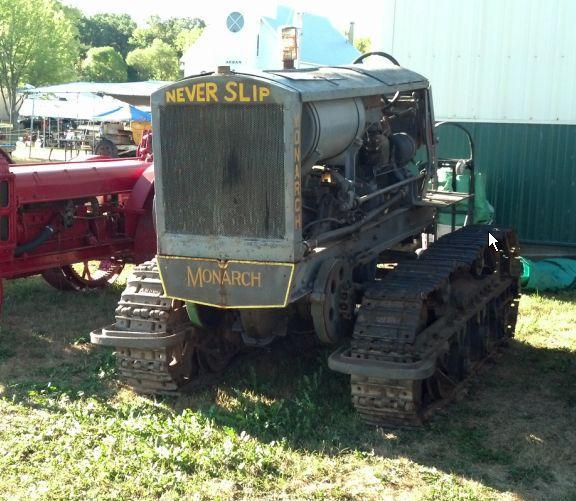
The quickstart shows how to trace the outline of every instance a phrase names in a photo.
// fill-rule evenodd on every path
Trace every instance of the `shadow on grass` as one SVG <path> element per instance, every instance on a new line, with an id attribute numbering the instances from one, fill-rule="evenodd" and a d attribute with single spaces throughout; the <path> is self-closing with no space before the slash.
<path id="1" fill-rule="evenodd" d="M 330 350 L 316 348 L 307 343 L 287 339 L 244 359 L 240 358 L 223 378 L 208 388 L 177 398 L 162 398 L 154 413 L 177 414 L 190 407 L 220 427 L 247 433 L 264 443 L 279 441 L 294 449 L 335 456 L 345 451 L 390 458 L 405 457 L 417 463 L 474 479 L 483 484 L 501 490 L 511 490 L 528 496 L 558 492 L 568 493 L 574 469 L 572 452 L 576 446 L 573 428 L 576 417 L 576 360 L 574 352 L 557 349 L 539 349 L 515 340 L 500 357 L 472 381 L 464 399 L 449 406 L 424 427 L 416 430 L 382 430 L 363 425 L 350 403 L 348 377 L 329 371 L 325 361 Z M 6 292 L 8 298 L 0 331 L 0 382 L 3 398 L 27 406 L 44 409 L 51 413 L 67 412 L 66 407 L 57 405 L 58 396 L 65 395 L 67 399 L 96 399 L 112 413 L 121 414 L 110 402 L 118 391 L 114 360 L 111 350 L 93 348 L 87 342 L 90 328 L 110 323 L 119 293 L 119 287 L 97 294 L 72 294 L 55 291 L 36 279 L 13 282 Z M 554 294 L 549 296 L 564 300 L 571 296 Z"/>
<path id="2" fill-rule="evenodd" d="M 516 491 L 530 496 L 537 492 L 567 492 L 572 481 L 573 460 L 571 452 L 576 443 L 572 428 L 576 418 L 576 356 L 568 350 L 535 348 L 519 341 L 512 341 L 496 360 L 488 362 L 481 372 L 473 378 L 464 397 L 448 406 L 421 429 L 375 429 L 360 422 L 350 402 L 348 377 L 329 371 L 325 362 L 329 351 L 321 349 L 299 354 L 277 345 L 243 366 L 237 367 L 215 388 L 193 396 L 164 400 L 175 413 L 192 406 L 219 426 L 231 428 L 237 433 L 245 432 L 263 442 L 285 441 L 291 448 L 336 456 L 345 450 L 390 458 L 405 457 L 420 464 L 473 479 L 495 489 Z M 558 452 L 558 439 L 566 441 Z"/>
<path id="3" fill-rule="evenodd" d="M 43 399 L 31 399 L 30 396 L 66 394 L 71 398 L 79 398 L 85 395 L 99 396 L 103 399 L 109 398 L 115 391 L 113 385 L 105 383 L 112 381 L 116 373 L 114 358 L 110 351 L 97 350 L 89 344 L 89 327 L 109 323 L 113 314 L 121 288 L 116 285 L 106 290 L 77 293 L 58 291 L 49 286 L 39 276 L 6 282 L 4 304 L 0 324 L 0 396 L 24 403 Z"/>

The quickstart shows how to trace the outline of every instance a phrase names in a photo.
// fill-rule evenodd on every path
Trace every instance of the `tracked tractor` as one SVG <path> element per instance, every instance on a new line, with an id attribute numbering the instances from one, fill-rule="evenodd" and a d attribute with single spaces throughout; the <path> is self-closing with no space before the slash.
<path id="1" fill-rule="evenodd" d="M 377 63 L 308 69 L 272 71 L 251 74 L 232 72 L 227 68 L 178 81 L 152 95 L 157 258 L 136 267 L 119 302 L 114 324 L 92 333 L 92 342 L 115 347 L 122 380 L 139 392 L 168 394 L 180 392 L 205 373 L 222 371 L 243 346 L 262 347 L 281 337 L 312 329 L 318 341 L 335 347 L 328 361 L 330 369 L 350 375 L 352 402 L 366 422 L 378 424 L 417 424 L 444 402 L 490 353 L 513 334 L 517 311 L 519 269 L 513 230 L 472 224 L 439 239 L 434 238 L 437 210 L 462 201 L 468 194 L 435 191 L 434 179 L 437 166 L 433 108 L 429 82 L 420 75 L 383 58 Z"/>

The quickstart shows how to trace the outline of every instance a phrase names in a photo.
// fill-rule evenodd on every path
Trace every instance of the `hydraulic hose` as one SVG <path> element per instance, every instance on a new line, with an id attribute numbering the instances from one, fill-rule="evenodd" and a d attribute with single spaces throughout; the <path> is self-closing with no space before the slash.
<path id="1" fill-rule="evenodd" d="M 30 240 L 20 245 L 15 248 L 15 256 L 17 257 L 23 254 L 31 251 L 35 249 L 47 240 L 54 235 L 55 231 L 53 227 L 49 226 L 45 226 L 40 233 Z"/>

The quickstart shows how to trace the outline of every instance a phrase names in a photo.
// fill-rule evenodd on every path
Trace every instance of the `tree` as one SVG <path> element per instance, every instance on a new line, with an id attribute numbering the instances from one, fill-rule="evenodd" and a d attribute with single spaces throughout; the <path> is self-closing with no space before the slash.
<path id="1" fill-rule="evenodd" d="M 75 63 L 79 53 L 78 34 L 74 23 L 60 3 L 55 0 L 0 0 L 0 94 L 9 113 L 13 124 L 17 125 L 17 110 L 20 101 L 17 92 L 19 86 L 27 83 L 38 85 L 60 83 L 75 79 Z"/>
<path id="2" fill-rule="evenodd" d="M 132 35 L 137 26 L 133 19 L 127 14 L 97 14 L 91 17 L 82 17 L 79 21 L 79 32 L 80 42 L 88 49 L 91 47 L 112 47 L 117 51 L 125 58 L 130 50 L 134 48 L 129 42 Z"/>
<path id="3" fill-rule="evenodd" d="M 89 49 L 85 59 L 81 64 L 83 76 L 89 81 L 102 82 L 127 82 L 127 67 L 126 63 L 120 54 L 112 47 L 97 47 Z"/>
<path id="4" fill-rule="evenodd" d="M 138 28 L 134 30 L 133 35 L 130 41 L 135 47 L 145 48 L 150 46 L 155 39 L 159 39 L 170 46 L 176 48 L 178 57 L 182 57 L 182 45 L 185 39 L 178 40 L 179 35 L 184 32 L 192 32 L 187 35 L 188 41 L 195 36 L 198 37 L 201 33 L 205 26 L 204 21 L 198 18 L 170 18 L 166 20 L 162 20 L 159 16 L 151 16 L 147 21 L 147 26 L 143 28 Z"/>
<path id="5" fill-rule="evenodd" d="M 126 60 L 127 64 L 135 70 L 137 75 L 140 80 L 147 80 L 151 79 L 158 80 L 174 80 L 180 77 L 179 59 L 176 50 L 166 43 L 159 39 L 154 39 L 149 47 L 135 49 L 129 53 Z"/>
<path id="6" fill-rule="evenodd" d="M 175 41 L 177 52 L 181 55 L 190 47 L 196 42 L 203 32 L 203 28 L 196 27 L 190 30 L 184 30 L 180 32 L 177 36 Z"/>
<path id="7" fill-rule="evenodd" d="M 354 45 L 359 52 L 363 54 L 371 51 L 372 42 L 370 38 L 368 37 L 360 37 L 354 40 Z"/>

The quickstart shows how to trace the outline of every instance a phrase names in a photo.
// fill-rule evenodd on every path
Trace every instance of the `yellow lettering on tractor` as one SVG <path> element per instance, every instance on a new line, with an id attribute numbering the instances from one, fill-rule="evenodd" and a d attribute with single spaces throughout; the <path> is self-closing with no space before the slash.
<path id="1" fill-rule="evenodd" d="M 295 118 L 293 126 L 294 128 L 294 149 L 293 151 L 294 159 L 294 225 L 295 229 L 302 229 L 302 206 L 301 183 L 301 140 L 300 125 Z"/>
<path id="2" fill-rule="evenodd" d="M 206 84 L 204 83 L 200 83 L 194 86 L 197 87 L 197 102 L 206 102 L 205 96 L 205 92 Z"/>
<path id="3" fill-rule="evenodd" d="M 250 273 L 249 272 L 246 272 L 242 273 L 242 285 L 245 287 L 251 287 L 250 277 Z"/>
<path id="4" fill-rule="evenodd" d="M 257 273 L 252 273 L 251 276 L 251 287 L 261 287 L 261 273 L 259 272 Z"/>
<path id="5" fill-rule="evenodd" d="M 212 82 L 207 82 L 206 85 L 206 94 L 207 102 L 218 102 L 218 98 L 217 93 L 218 87 L 216 83 Z"/>
<path id="6" fill-rule="evenodd" d="M 213 276 L 210 270 L 208 269 L 202 269 L 202 273 L 201 275 L 203 283 L 202 282 L 200 286 L 202 287 L 204 282 L 209 284 L 212 283 L 212 276 Z"/>
<path id="7" fill-rule="evenodd" d="M 189 102 L 193 102 L 195 101 L 196 91 L 197 87 L 195 85 L 191 87 L 186 86 L 185 88 L 186 94 L 187 97 Z"/>
<path id="8" fill-rule="evenodd" d="M 176 102 L 176 93 L 175 89 L 173 89 L 165 92 L 165 97 L 166 103 L 172 103 Z"/>
<path id="9" fill-rule="evenodd" d="M 267 96 L 268 97 L 270 94 L 270 89 L 267 87 L 265 87 L 261 86 L 263 87 L 258 87 L 258 100 L 261 102 L 263 102 Z"/>
<path id="10" fill-rule="evenodd" d="M 192 269 L 188 266 L 187 269 L 187 277 L 188 287 L 193 287 L 194 289 L 198 283 L 202 288 L 202 276 L 201 278 L 202 269 L 198 268 L 195 274 Z"/>
<path id="11" fill-rule="evenodd" d="M 233 102 L 237 100 L 237 89 L 238 85 L 237 82 L 231 81 L 230 81 L 226 83 L 226 91 L 227 93 L 224 98 L 226 102 Z"/>
<path id="12" fill-rule="evenodd" d="M 173 103 L 205 103 L 218 102 L 222 100 L 229 103 L 239 102 L 244 103 L 252 103 L 265 102 L 271 93 L 270 88 L 265 86 L 260 85 L 234 81 L 229 81 L 220 88 L 216 82 L 200 82 L 185 86 L 175 88 L 165 91 L 165 100 L 166 104 Z"/>
<path id="13" fill-rule="evenodd" d="M 262 288 L 262 276 L 261 272 L 257 272 L 247 271 L 243 272 L 237 271 L 231 271 L 224 269 L 215 269 L 205 268 L 201 266 L 195 267 L 187 266 L 186 283 L 189 288 L 202 288 L 207 285 L 212 285 L 221 286 L 225 285 L 248 288 Z"/>
<path id="14" fill-rule="evenodd" d="M 244 92 L 245 92 L 244 83 L 239 83 L 239 101 L 244 102 L 251 102 L 251 98 L 250 97 L 245 95 Z"/>

